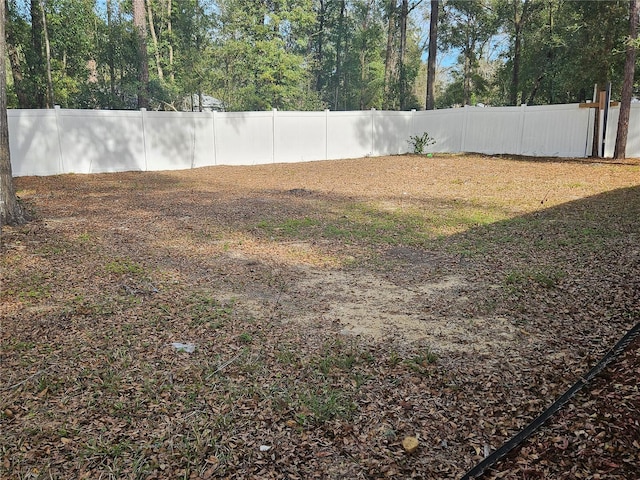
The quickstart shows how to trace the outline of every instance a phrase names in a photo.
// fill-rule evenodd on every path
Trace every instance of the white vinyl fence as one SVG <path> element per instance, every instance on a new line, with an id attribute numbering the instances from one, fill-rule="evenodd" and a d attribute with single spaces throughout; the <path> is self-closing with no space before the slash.
<path id="1" fill-rule="evenodd" d="M 565 157 L 585 157 L 591 154 L 594 111 L 571 105 L 504 107 L 474 107 L 429 111 L 393 112 L 389 111 L 311 112 L 278 111 L 233 113 L 229 112 L 195 113 L 132 111 L 69 110 L 57 108 L 50 110 L 9 110 L 8 115 L 13 172 L 15 176 L 185 169 L 214 165 L 247 165 L 377 156 L 410 152 L 409 137 L 427 132 L 437 143 L 429 148 L 429 152 L 467 152 Z M 630 126 L 628 156 L 640 156 L 640 106 L 634 106 Z M 605 153 L 611 155 L 618 110 L 611 110 Z"/>

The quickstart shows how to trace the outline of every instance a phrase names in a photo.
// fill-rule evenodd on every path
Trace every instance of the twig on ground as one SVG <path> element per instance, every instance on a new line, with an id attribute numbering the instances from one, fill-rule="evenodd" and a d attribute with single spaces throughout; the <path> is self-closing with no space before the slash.
<path id="1" fill-rule="evenodd" d="M 244 352 L 240 352 L 240 353 L 233 357 L 229 360 L 221 365 L 213 372 L 206 377 L 206 380 L 210 378 L 214 375 L 218 373 L 231 364 L 239 358 L 241 357 Z"/>
<path id="2" fill-rule="evenodd" d="M 2 391 L 7 391 L 15 389 L 26 383 L 32 379 L 46 372 L 51 366 L 51 365 L 46 368 L 41 370 L 40 370 L 21 381 L 13 385 L 3 388 Z"/>

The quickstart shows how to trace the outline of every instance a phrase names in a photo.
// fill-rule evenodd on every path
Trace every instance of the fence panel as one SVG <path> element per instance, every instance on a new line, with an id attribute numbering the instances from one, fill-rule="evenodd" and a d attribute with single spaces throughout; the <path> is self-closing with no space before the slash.
<path id="1" fill-rule="evenodd" d="M 10 150 L 12 162 L 12 169 L 14 176 L 37 175 L 45 176 L 64 173 L 58 133 L 56 114 L 55 110 L 8 110 L 8 124 L 10 135 Z"/>
<path id="2" fill-rule="evenodd" d="M 522 107 L 465 107 L 467 118 L 461 151 L 488 154 L 519 154 L 522 129 Z"/>
<path id="3" fill-rule="evenodd" d="M 147 169 L 153 171 L 187 169 L 192 168 L 194 161 L 195 143 L 194 120 L 195 116 L 190 113 L 174 112 L 146 112 L 142 112 L 143 122 L 144 151 L 146 156 Z"/>
<path id="4" fill-rule="evenodd" d="M 585 157 L 590 154 L 593 135 L 593 112 L 589 109 L 580 109 L 576 103 L 571 105 L 531 106 L 526 107 L 524 121 L 521 154 L 532 156 L 574 157 Z"/>
<path id="5" fill-rule="evenodd" d="M 372 155 L 372 140 L 373 136 L 372 111 L 351 111 L 349 112 L 330 112 L 327 127 L 327 159 L 358 158 Z"/>
<path id="6" fill-rule="evenodd" d="M 139 170 L 161 170 L 184 169 L 210 165 L 248 165 L 268 163 L 351 158 L 405 153 L 411 150 L 409 137 L 427 132 L 437 142 L 426 151 L 452 153 L 464 151 L 491 154 L 519 154 L 535 156 L 584 157 L 591 153 L 594 111 L 573 105 L 484 108 L 471 107 L 423 112 L 354 111 L 348 112 L 278 112 L 200 113 L 74 110 L 8 110 L 13 171 L 15 176 L 69 173 L 91 173 Z M 640 104 L 632 106 L 627 156 L 640 156 Z M 605 154 L 612 156 L 619 109 L 612 108 L 609 115 Z"/>
<path id="7" fill-rule="evenodd" d="M 420 135 L 426 132 L 437 142 L 428 148 L 430 152 L 450 153 L 455 152 L 461 152 L 463 131 L 466 113 L 465 109 L 457 108 L 456 109 L 436 110 L 415 112 L 414 119 L 410 135 Z"/>
<path id="8" fill-rule="evenodd" d="M 289 162 L 301 162 L 327 159 L 327 112 L 306 112 L 276 111 L 274 116 L 275 124 L 275 161 L 284 163 Z"/>
<path id="9" fill-rule="evenodd" d="M 394 155 L 408 152 L 410 150 L 408 141 L 412 130 L 412 124 L 415 112 L 401 112 L 371 111 L 372 121 L 372 146 L 371 155 L 375 156 Z"/>
<path id="10" fill-rule="evenodd" d="M 60 131 L 60 144 L 63 160 L 64 173 L 96 173 L 126 171 L 147 170 L 143 137 L 142 112 L 138 111 L 104 111 L 82 110 L 63 110 L 55 109 L 58 113 L 58 124 Z"/>
<path id="11" fill-rule="evenodd" d="M 246 112 L 230 113 L 225 112 L 216 114 L 215 131 L 216 153 L 216 164 L 223 165 L 249 165 L 270 163 L 274 162 L 274 135 L 273 112 Z"/>
<path id="12" fill-rule="evenodd" d="M 202 113 L 196 112 L 192 114 L 194 134 L 193 138 L 194 144 L 193 160 L 192 163 L 194 168 L 208 166 L 216 165 L 216 149 L 214 124 L 216 120 L 215 116 L 216 112 L 210 113 Z"/>

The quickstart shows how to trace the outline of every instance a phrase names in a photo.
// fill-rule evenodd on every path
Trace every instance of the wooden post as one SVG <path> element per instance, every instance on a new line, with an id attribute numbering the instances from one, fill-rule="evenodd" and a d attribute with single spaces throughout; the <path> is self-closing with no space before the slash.
<path id="1" fill-rule="evenodd" d="M 592 145 L 592 157 L 599 157 L 604 156 L 606 129 L 606 124 L 609 108 L 613 106 L 617 106 L 620 102 L 611 102 L 610 99 L 610 84 L 607 90 L 598 91 L 597 86 L 594 89 L 594 102 L 580 103 L 579 108 L 595 108 L 594 131 Z M 603 123 L 602 130 L 600 127 L 600 122 L 602 118 Z"/>

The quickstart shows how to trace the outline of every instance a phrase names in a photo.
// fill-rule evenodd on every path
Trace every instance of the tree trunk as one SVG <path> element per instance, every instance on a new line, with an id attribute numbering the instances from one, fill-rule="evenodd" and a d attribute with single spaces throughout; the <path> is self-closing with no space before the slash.
<path id="1" fill-rule="evenodd" d="M 392 99 L 392 82 L 395 75 L 396 59 L 394 46 L 395 42 L 396 22 L 396 0 L 389 0 L 387 16 L 388 14 L 387 39 L 385 61 L 384 86 L 384 96 L 385 108 L 392 109 L 394 103 Z"/>
<path id="2" fill-rule="evenodd" d="M 521 1 L 513 1 L 513 21 L 514 31 L 513 36 L 514 42 L 512 62 L 513 61 L 511 82 L 510 89 L 510 101 L 511 105 L 517 105 L 518 103 L 520 67 L 521 60 L 522 30 L 527 0 L 525 0 L 522 12 L 519 11 L 518 6 Z"/>
<path id="3" fill-rule="evenodd" d="M 359 54 L 360 68 L 360 83 L 359 106 L 360 110 L 365 110 L 368 106 L 366 101 L 367 79 L 367 52 L 369 45 L 366 36 L 362 41 Z M 371 0 L 366 5 L 367 10 L 364 15 L 363 22 L 361 26 L 362 31 L 368 31 L 372 5 Z"/>
<path id="4" fill-rule="evenodd" d="M 535 97 L 544 78 L 546 74 L 542 73 L 537 77 L 535 81 L 532 89 L 528 98 L 526 102 L 527 105 L 533 105 L 535 100 Z"/>
<path id="5" fill-rule="evenodd" d="M 626 48 L 626 58 L 624 72 L 624 77 L 617 132 L 616 142 L 614 152 L 614 159 L 624 159 L 626 155 L 626 146 L 628 133 L 631 102 L 633 87 L 634 75 L 636 56 L 636 47 L 635 43 L 638 36 L 638 0 L 631 0 L 629 3 L 630 18 L 629 23 L 629 39 Z"/>
<path id="6" fill-rule="evenodd" d="M 360 52 L 359 56 L 360 66 L 360 81 L 359 104 L 359 110 L 365 110 L 366 108 L 365 100 L 366 84 L 366 55 L 365 46 L 363 45 Z"/>
<path id="7" fill-rule="evenodd" d="M 158 78 L 163 81 L 163 72 L 158 41 L 153 20 L 153 14 L 150 0 L 147 0 L 147 9 L 149 28 L 154 48 L 154 53 Z"/>
<path id="8" fill-rule="evenodd" d="M 29 108 L 29 99 L 28 94 L 24 88 L 24 77 L 23 77 L 19 53 L 14 43 L 7 39 L 7 44 L 6 46 L 10 63 L 14 88 L 18 101 L 18 108 Z"/>
<path id="9" fill-rule="evenodd" d="M 408 0 L 402 0 L 400 15 L 400 37 L 399 60 L 399 100 L 400 110 L 404 110 L 406 108 L 407 98 L 407 93 L 405 61 L 406 47 L 407 42 L 406 38 L 407 34 L 407 24 L 409 11 Z"/>
<path id="10" fill-rule="evenodd" d="M 137 51 L 138 61 L 138 108 L 149 108 L 149 95 L 148 90 L 149 78 L 146 33 L 146 26 L 144 0 L 133 0 L 133 19 L 135 31 Z"/>
<path id="11" fill-rule="evenodd" d="M 324 53 L 325 19 L 327 5 L 325 0 L 319 0 L 319 8 L 317 18 L 318 28 L 316 32 L 317 40 L 315 51 L 315 90 L 321 95 L 324 88 L 324 70 L 322 65 Z"/>
<path id="12" fill-rule="evenodd" d="M 108 51 L 107 60 L 109 68 L 109 77 L 110 95 L 108 103 L 109 108 L 113 108 L 114 101 L 116 97 L 116 91 L 115 86 L 116 78 L 116 73 L 114 53 L 114 46 L 112 28 L 113 30 L 112 19 L 112 9 L 111 0 L 106 0 L 107 25 L 108 33 Z"/>
<path id="13" fill-rule="evenodd" d="M 43 0 L 40 0 L 40 8 L 42 16 L 42 22 L 45 44 L 46 74 L 47 72 L 47 108 L 54 108 L 55 102 L 53 86 L 51 66 L 51 52 L 46 18 L 46 14 Z"/>
<path id="14" fill-rule="evenodd" d="M 172 31 L 172 0 L 168 0 L 167 5 L 167 27 L 168 41 L 169 67 L 169 77 L 172 84 L 175 80 L 175 76 L 173 68 L 174 58 L 173 44 Z"/>
<path id="15" fill-rule="evenodd" d="M 346 4 L 346 0 L 342 0 L 338 25 L 338 37 L 336 43 L 336 63 L 334 85 L 334 109 L 339 110 L 339 92 L 341 84 L 342 66 L 342 44 L 345 36 L 344 27 Z"/>
<path id="16" fill-rule="evenodd" d="M 0 236 L 1 234 L 1 227 L 6 224 L 11 225 L 20 224 L 25 222 L 23 211 L 17 199 L 13 182 L 12 169 L 10 156 L 7 111 L 6 80 L 6 68 L 4 59 L 6 58 L 6 46 L 5 25 L 6 17 L 5 2 L 0 1 L 0 60 L 0 103 Z"/>
<path id="17" fill-rule="evenodd" d="M 45 94 L 41 84 L 44 79 L 46 74 L 44 70 L 45 61 L 43 57 L 43 52 L 42 39 L 43 31 L 42 18 L 40 8 L 40 0 L 31 0 L 30 6 L 31 22 L 31 43 L 32 51 L 28 61 L 31 79 L 33 87 L 31 106 L 37 108 L 45 108 Z"/>
<path id="18" fill-rule="evenodd" d="M 431 0 L 430 24 L 429 33 L 429 47 L 428 52 L 427 75 L 426 109 L 432 111 L 435 107 L 434 88 L 436 68 L 437 46 L 439 4 L 439 0 Z"/>
<path id="19" fill-rule="evenodd" d="M 470 105 L 471 101 L 471 55 L 468 48 L 464 55 L 463 77 L 463 101 L 464 105 Z"/>
<path id="20" fill-rule="evenodd" d="M 521 25 L 519 21 L 516 21 L 515 28 L 514 48 L 513 65 L 511 84 L 511 97 L 510 102 L 513 106 L 518 104 L 518 97 L 520 68 L 521 52 Z"/>

